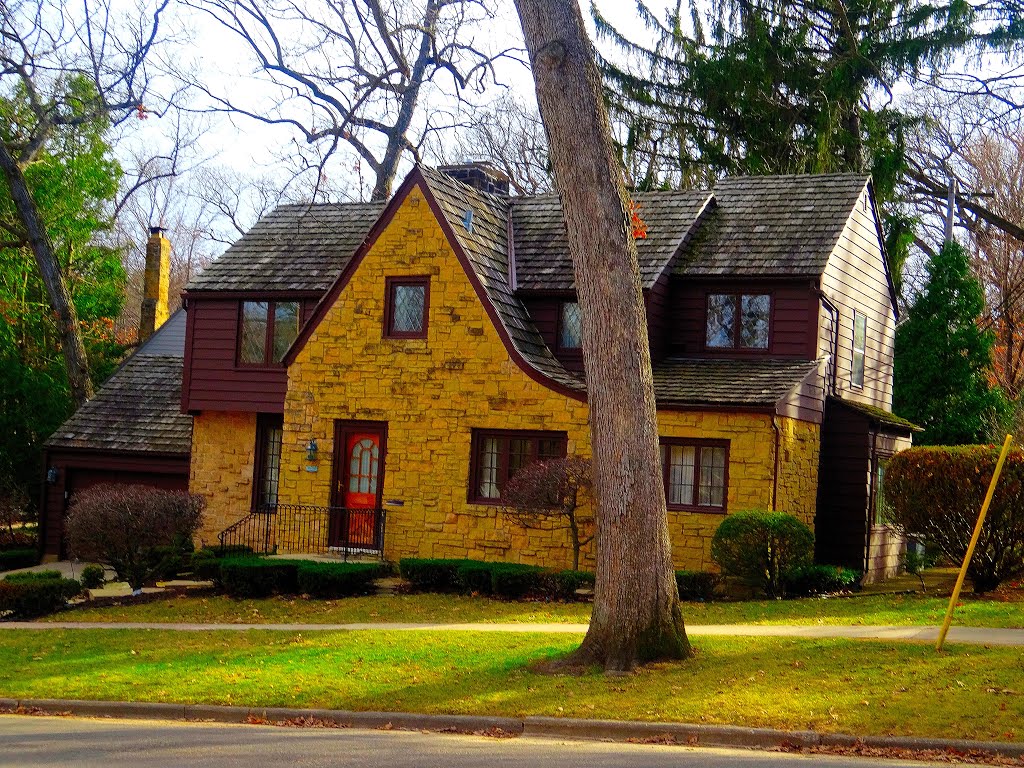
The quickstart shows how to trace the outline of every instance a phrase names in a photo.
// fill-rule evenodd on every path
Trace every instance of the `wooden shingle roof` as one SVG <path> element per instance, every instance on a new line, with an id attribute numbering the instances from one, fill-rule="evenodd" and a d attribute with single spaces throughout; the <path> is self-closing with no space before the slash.
<path id="1" fill-rule="evenodd" d="M 292 204 L 280 206 L 265 216 L 186 286 L 187 291 L 226 290 L 293 291 L 325 291 L 340 273 L 383 209 L 384 202 L 333 204 Z"/>
<path id="2" fill-rule="evenodd" d="M 511 207 L 518 286 L 524 290 L 574 290 L 574 279 L 560 203 L 556 194 L 512 199 Z M 636 240 L 643 289 L 651 288 L 681 245 L 694 229 L 701 213 L 714 197 L 708 191 L 660 191 L 634 194 L 633 199 L 639 205 L 638 214 L 646 225 L 646 237 Z"/>
<path id="3" fill-rule="evenodd" d="M 181 412 L 181 392 L 184 346 L 185 312 L 179 309 L 160 329 L 134 352 L 99 390 L 94 398 L 79 408 L 46 442 L 46 447 L 53 449 L 81 449 L 188 455 L 191 446 L 192 416 Z"/>
<path id="4" fill-rule="evenodd" d="M 696 405 L 745 406 L 753 407 L 773 405 L 787 395 L 818 367 L 817 361 L 794 360 L 722 360 L 671 358 L 656 364 L 653 370 L 655 393 L 658 404 L 679 406 Z"/>
<path id="5" fill-rule="evenodd" d="M 715 205 L 709 209 L 693 236 L 682 249 L 674 269 L 674 274 L 689 276 L 754 276 L 819 277 L 870 178 L 860 174 L 822 174 L 725 178 L 714 187 Z"/>

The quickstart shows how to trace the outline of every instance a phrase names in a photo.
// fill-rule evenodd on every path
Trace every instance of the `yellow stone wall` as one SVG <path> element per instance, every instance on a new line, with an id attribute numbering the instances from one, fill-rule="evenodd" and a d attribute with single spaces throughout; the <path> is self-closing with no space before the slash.
<path id="1" fill-rule="evenodd" d="M 197 545 L 213 545 L 217 543 L 217 534 L 250 512 L 255 452 L 256 414 L 246 413 L 205 411 L 193 417 L 193 425 L 190 476 L 190 490 L 205 497 L 207 505 L 202 526 L 197 536 Z"/>
<path id="2" fill-rule="evenodd" d="M 506 521 L 495 506 L 467 503 L 471 432 L 474 428 L 554 430 L 567 432 L 569 454 L 590 455 L 586 405 L 554 392 L 532 380 L 511 359 L 418 187 L 413 190 L 289 368 L 279 500 L 281 504 L 329 505 L 335 419 L 388 422 L 384 499 L 404 501 L 404 506 L 388 506 L 385 556 L 460 557 L 515 561 L 567 568 L 572 557 L 565 530 L 526 531 Z M 770 416 L 738 413 L 662 412 L 658 416 L 662 436 L 729 439 L 730 443 L 728 511 L 770 506 L 774 434 Z M 817 468 L 818 427 L 780 418 L 790 459 L 780 483 L 780 505 L 813 523 Z M 385 277 L 430 275 L 428 339 L 383 339 Z M 669 514 L 677 567 L 710 569 L 709 541 L 722 515 L 673 513 Z M 307 472 L 306 446 L 312 437 L 319 443 L 319 471 Z M 288 552 L 290 520 L 279 520 L 278 548 Z M 234 467 L 251 478 L 252 459 Z M 196 441 L 206 436 L 197 419 Z M 592 567 L 592 557 L 585 557 L 581 567 Z M 199 479 L 194 453 L 193 480 Z"/>

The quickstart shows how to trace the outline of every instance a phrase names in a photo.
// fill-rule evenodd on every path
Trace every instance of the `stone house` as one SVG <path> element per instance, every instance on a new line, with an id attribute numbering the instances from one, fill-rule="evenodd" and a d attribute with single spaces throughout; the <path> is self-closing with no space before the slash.
<path id="1" fill-rule="evenodd" d="M 578 306 L 557 196 L 509 197 L 507 180 L 484 164 L 414 169 L 387 203 L 282 206 L 262 220 L 187 287 L 181 410 L 193 417 L 189 488 L 208 497 L 205 543 L 238 543 L 285 552 L 370 550 L 386 557 L 465 557 L 565 567 L 572 553 L 565 530 L 523 530 L 506 520 L 500 508 L 500 487 L 517 469 L 534 458 L 590 452 Z M 870 578 L 895 569 L 900 543 L 890 537 L 877 503 L 887 457 L 909 443 L 913 426 L 891 413 L 893 340 L 897 311 L 869 178 L 855 174 L 725 179 L 712 190 L 636 194 L 648 235 L 637 242 L 652 354 L 669 521 L 677 567 L 710 569 L 709 542 L 723 516 L 744 509 L 789 511 L 816 528 L 819 559 L 867 570 Z"/>

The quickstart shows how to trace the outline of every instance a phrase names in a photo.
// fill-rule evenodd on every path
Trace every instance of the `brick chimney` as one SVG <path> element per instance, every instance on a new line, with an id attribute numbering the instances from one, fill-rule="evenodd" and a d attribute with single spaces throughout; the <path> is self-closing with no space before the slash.
<path id="1" fill-rule="evenodd" d="M 169 289 L 171 243 L 163 234 L 163 227 L 150 227 L 150 234 L 146 247 L 146 257 L 144 277 L 144 286 L 139 333 L 139 343 L 144 342 L 166 321 L 169 315 L 168 293 Z"/>
<path id="2" fill-rule="evenodd" d="M 437 170 L 467 185 L 487 193 L 509 196 L 509 177 L 486 161 L 473 161 L 460 164 L 440 166 Z"/>

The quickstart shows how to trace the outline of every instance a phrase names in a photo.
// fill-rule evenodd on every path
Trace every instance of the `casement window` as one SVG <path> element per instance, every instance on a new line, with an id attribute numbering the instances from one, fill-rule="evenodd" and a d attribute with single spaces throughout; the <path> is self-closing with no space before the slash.
<path id="1" fill-rule="evenodd" d="M 707 295 L 706 308 L 706 327 L 705 346 L 710 349 L 767 350 L 769 346 L 771 298 L 769 294 L 733 294 L 718 293 Z"/>
<path id="2" fill-rule="evenodd" d="M 567 435 L 563 432 L 508 430 L 497 431 L 487 430 L 474 430 L 472 435 L 469 490 L 468 497 L 471 502 L 494 503 L 499 499 L 501 487 L 521 469 L 534 461 L 564 457 L 567 451 Z"/>
<path id="3" fill-rule="evenodd" d="M 265 366 L 279 363 L 297 336 L 299 330 L 300 306 L 298 301 L 266 301 L 241 301 L 238 362 L 243 365 Z"/>
<path id="4" fill-rule="evenodd" d="M 891 519 L 890 509 L 884 494 L 885 479 L 888 462 L 891 457 L 887 455 L 877 455 L 874 462 L 873 483 L 872 493 L 873 497 L 873 524 L 877 526 L 888 525 Z"/>
<path id="5" fill-rule="evenodd" d="M 579 304 L 575 302 L 562 302 L 560 306 L 558 333 L 558 348 L 563 351 L 580 352 L 582 345 L 582 319 Z"/>
<path id="6" fill-rule="evenodd" d="M 728 471 L 728 441 L 718 441 L 674 439 L 661 439 L 661 458 L 667 505 L 669 509 L 687 509 L 711 512 L 724 512 L 726 507 Z"/>
<path id="7" fill-rule="evenodd" d="M 867 318 L 864 314 L 854 311 L 851 380 L 851 386 L 857 388 L 864 387 Z"/>
<path id="8" fill-rule="evenodd" d="M 429 306 L 429 277 L 393 278 L 386 278 L 385 296 L 384 336 L 388 338 L 426 338 Z"/>
<path id="9" fill-rule="evenodd" d="M 274 414 L 258 414 L 257 421 L 252 504 L 254 511 L 277 505 L 282 452 L 283 416 Z"/>

